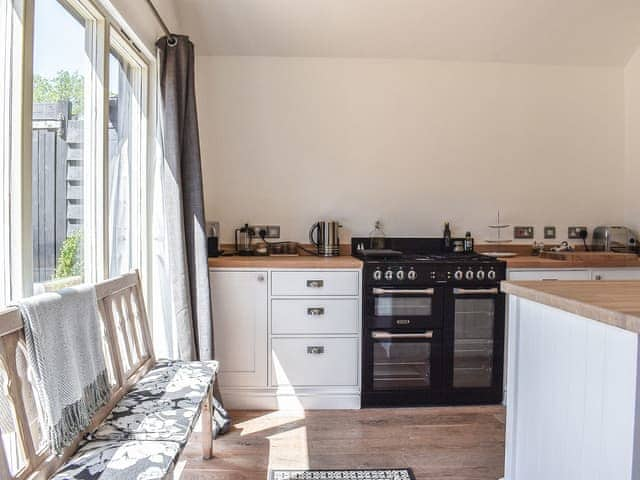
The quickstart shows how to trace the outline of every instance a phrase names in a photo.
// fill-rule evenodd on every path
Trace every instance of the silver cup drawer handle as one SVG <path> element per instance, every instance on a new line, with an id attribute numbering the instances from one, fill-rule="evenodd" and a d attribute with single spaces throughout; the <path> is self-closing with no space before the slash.
<path id="1" fill-rule="evenodd" d="M 319 354 L 323 354 L 325 350 L 325 346 L 307 346 L 307 354 L 317 355 Z"/>
<path id="2" fill-rule="evenodd" d="M 322 307 L 313 307 L 307 309 L 307 315 L 312 316 L 320 316 L 325 314 L 325 309 Z"/>
<path id="3" fill-rule="evenodd" d="M 324 285 L 324 281 L 322 280 L 307 280 L 306 282 L 306 286 L 309 288 L 322 288 Z"/>

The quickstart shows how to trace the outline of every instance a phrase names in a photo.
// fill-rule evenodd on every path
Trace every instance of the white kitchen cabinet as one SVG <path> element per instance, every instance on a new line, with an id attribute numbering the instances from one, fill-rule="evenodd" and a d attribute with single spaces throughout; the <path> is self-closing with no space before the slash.
<path id="1" fill-rule="evenodd" d="M 551 269 L 547 270 L 535 269 L 530 270 L 508 270 L 508 279 L 514 281 L 541 281 L 564 280 L 590 280 L 591 278 L 589 269 L 577 269 L 573 270 L 567 269 Z"/>
<path id="2" fill-rule="evenodd" d="M 272 273 L 272 295 L 277 296 L 354 296 L 359 294 L 358 272 L 350 271 L 327 271 L 306 270 L 302 271 L 276 271 Z"/>
<path id="3" fill-rule="evenodd" d="M 274 338 L 272 342 L 272 384 L 279 386 L 353 386 L 358 384 L 359 350 L 358 339 L 350 337 L 335 338 L 327 337 L 297 337 L 295 338 Z"/>
<path id="4" fill-rule="evenodd" d="M 640 280 L 640 269 L 630 268 L 620 268 L 616 269 L 595 269 L 591 270 L 591 280 Z"/>
<path id="5" fill-rule="evenodd" d="M 564 280 L 640 280 L 640 269 L 625 267 L 619 268 L 595 268 L 573 269 L 528 269 L 508 270 L 507 274 L 508 280 L 517 281 Z"/>
<path id="6" fill-rule="evenodd" d="M 238 268 L 213 268 L 210 273 L 213 297 L 216 358 L 220 363 L 220 390 L 226 407 L 236 409 L 360 409 L 361 301 L 361 270 L 356 268 L 340 269 L 289 268 L 285 269 L 267 268 L 258 270 Z"/>
<path id="7" fill-rule="evenodd" d="M 334 298 L 330 299 L 318 298 L 293 299 L 285 298 L 272 299 L 272 335 L 346 334 L 359 335 L 360 304 L 357 298 Z"/>
<path id="8" fill-rule="evenodd" d="M 220 381 L 222 385 L 230 387 L 266 387 L 268 380 L 268 271 L 212 271 L 210 275 L 214 324 L 215 357 L 220 363 Z"/>

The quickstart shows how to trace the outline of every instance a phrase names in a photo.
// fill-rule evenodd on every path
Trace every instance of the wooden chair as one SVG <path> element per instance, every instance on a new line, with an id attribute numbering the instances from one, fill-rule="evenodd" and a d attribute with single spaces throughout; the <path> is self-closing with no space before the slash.
<path id="1" fill-rule="evenodd" d="M 0 442 L 0 478 L 4 480 L 44 479 L 50 476 L 74 454 L 85 434 L 94 431 L 103 421 L 126 392 L 156 364 L 147 316 L 143 299 L 139 275 L 137 271 L 96 284 L 97 301 L 103 330 L 103 341 L 101 347 L 104 352 L 112 389 L 109 401 L 93 418 L 90 426 L 59 456 L 51 454 L 41 427 L 35 391 L 27 359 L 22 317 L 16 308 L 0 309 L 0 431 L 2 435 Z M 209 388 L 201 413 L 203 458 L 207 459 L 212 456 L 212 388 Z"/>

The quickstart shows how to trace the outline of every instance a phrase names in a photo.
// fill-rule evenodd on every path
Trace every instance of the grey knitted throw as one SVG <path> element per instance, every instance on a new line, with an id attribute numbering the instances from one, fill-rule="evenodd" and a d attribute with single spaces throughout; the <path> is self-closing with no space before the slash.
<path id="1" fill-rule="evenodd" d="M 102 346 L 102 336 L 97 304 L 95 287 L 88 285 L 63 289 L 54 293 L 47 293 L 21 300 L 18 304 L 24 320 L 25 339 L 30 362 L 33 367 L 37 393 L 43 409 L 44 422 L 51 450 L 58 454 L 81 432 L 89 426 L 92 417 L 110 398 L 110 386 Z"/>

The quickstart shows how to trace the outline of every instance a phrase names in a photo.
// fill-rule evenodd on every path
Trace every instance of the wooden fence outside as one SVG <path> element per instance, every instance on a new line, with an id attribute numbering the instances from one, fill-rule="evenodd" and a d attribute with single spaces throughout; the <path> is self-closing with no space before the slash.
<path id="1" fill-rule="evenodd" d="M 84 216 L 83 207 L 83 160 L 84 126 L 83 121 L 71 118 L 72 104 L 68 100 L 63 102 L 35 104 L 33 109 L 32 152 L 32 171 L 33 179 L 32 190 L 33 266 L 34 282 L 45 282 L 53 279 L 61 248 L 66 238 L 81 229 Z M 117 140 L 114 123 L 116 116 L 112 116 L 109 128 L 109 139 L 110 147 L 114 147 Z M 112 99 L 110 105 L 111 113 L 117 108 L 117 99 Z"/>

